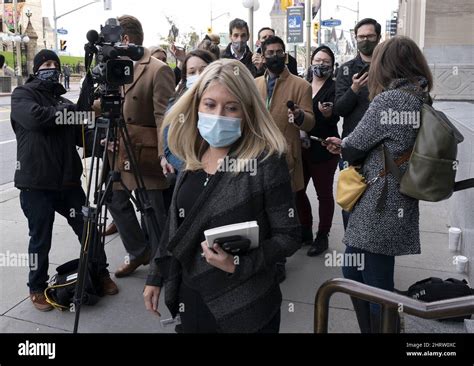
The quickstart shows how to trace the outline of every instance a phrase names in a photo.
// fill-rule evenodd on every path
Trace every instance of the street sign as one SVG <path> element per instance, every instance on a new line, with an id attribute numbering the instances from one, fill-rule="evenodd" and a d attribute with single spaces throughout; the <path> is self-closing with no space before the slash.
<path id="1" fill-rule="evenodd" d="M 341 25 L 341 20 L 337 19 L 334 19 L 330 18 L 332 19 L 324 20 L 321 23 L 322 26 L 330 27 L 339 26 Z"/>
<path id="2" fill-rule="evenodd" d="M 58 34 L 67 35 L 68 33 L 68 31 L 62 28 L 58 29 L 57 28 L 57 32 Z"/>
<path id="3" fill-rule="evenodd" d="M 303 38 L 303 31 L 304 7 L 287 7 L 287 42 L 294 44 L 299 43 L 303 43 L 304 39 Z"/>

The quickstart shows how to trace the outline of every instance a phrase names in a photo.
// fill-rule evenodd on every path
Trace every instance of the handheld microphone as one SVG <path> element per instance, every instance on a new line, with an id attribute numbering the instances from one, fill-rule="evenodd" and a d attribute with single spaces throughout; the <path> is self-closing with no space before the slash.
<path id="1" fill-rule="evenodd" d="M 296 110 L 295 109 L 295 105 L 293 101 L 287 101 L 287 107 L 292 111 Z"/>

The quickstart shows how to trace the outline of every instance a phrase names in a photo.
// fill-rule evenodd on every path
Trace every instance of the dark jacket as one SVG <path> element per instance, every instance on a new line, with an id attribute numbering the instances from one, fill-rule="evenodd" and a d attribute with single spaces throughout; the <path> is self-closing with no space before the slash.
<path id="1" fill-rule="evenodd" d="M 288 62 L 286 66 L 290 72 L 291 73 L 297 76 L 299 76 L 297 66 L 297 62 L 295 58 L 289 54 L 288 55 Z M 256 72 L 255 78 L 259 77 L 264 75 L 266 70 L 266 66 L 265 63 L 261 69 L 257 69 L 257 74 Z"/>
<path id="2" fill-rule="evenodd" d="M 82 127 L 73 125 L 57 125 L 57 112 L 71 111 L 75 111 L 75 105 L 70 101 L 60 96 L 67 91 L 59 84 L 53 84 L 30 77 L 25 85 L 15 88 L 11 98 L 11 124 L 16 136 L 17 144 L 17 158 L 18 166 L 15 172 L 14 182 L 16 187 L 22 189 L 28 188 L 33 189 L 58 190 L 71 185 L 80 186 L 83 168 L 76 146 L 82 146 Z M 91 142 L 91 133 L 86 133 L 87 147 Z"/>
<path id="3" fill-rule="evenodd" d="M 252 58 L 253 54 L 248 46 L 246 46 L 246 50 L 245 55 L 240 61 L 244 64 L 254 77 L 256 76 L 257 72 L 257 70 L 255 66 L 252 61 Z M 231 59 L 235 59 L 234 55 L 232 54 L 231 47 L 231 42 L 222 53 L 221 58 Z"/>
<path id="4" fill-rule="evenodd" d="M 367 86 L 363 87 L 356 95 L 351 88 L 353 75 L 358 73 L 366 65 L 359 55 L 357 57 L 342 65 L 338 71 L 336 82 L 335 111 L 336 114 L 344 118 L 343 123 L 343 131 L 342 136 L 343 138 L 349 135 L 355 128 L 364 115 L 370 104 L 368 97 L 369 94 Z"/>
<path id="5" fill-rule="evenodd" d="M 333 113 L 330 118 L 325 118 L 319 109 L 318 104 L 320 102 L 330 102 L 334 103 L 335 95 L 335 83 L 332 78 L 328 78 L 318 92 L 313 98 L 313 107 L 316 123 L 313 129 L 309 133 L 309 135 L 323 138 L 332 137 L 339 137 L 337 125 L 340 117 L 334 113 L 334 107 L 333 109 Z M 317 162 L 326 161 L 334 158 L 334 154 L 331 153 L 317 141 L 311 139 L 310 156 L 312 162 Z"/>
<path id="6" fill-rule="evenodd" d="M 179 312 L 179 290 L 183 272 L 186 277 L 186 284 L 198 292 L 215 318 L 219 327 L 222 332 L 256 332 L 268 323 L 280 309 L 282 299 L 276 276 L 276 263 L 293 254 L 301 246 L 299 221 L 296 214 L 288 169 L 285 158 L 273 155 L 265 160 L 257 159 L 256 174 L 242 173 L 219 172 L 211 179 L 179 227 L 177 193 L 188 172 L 184 171 L 179 175 L 170 208 L 168 221 L 159 246 L 151 263 L 147 284 L 161 286 L 165 275 L 165 302 L 174 318 Z M 259 226 L 259 247 L 239 257 L 239 262 L 234 273 L 230 274 L 208 264 L 202 257 L 200 243 L 204 230 L 221 226 L 255 220 Z"/>

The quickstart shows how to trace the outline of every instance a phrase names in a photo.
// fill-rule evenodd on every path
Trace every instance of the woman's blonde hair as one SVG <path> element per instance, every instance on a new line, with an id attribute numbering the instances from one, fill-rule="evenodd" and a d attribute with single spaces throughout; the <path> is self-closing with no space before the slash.
<path id="1" fill-rule="evenodd" d="M 160 136 L 163 136 L 164 129 L 169 125 L 168 138 L 168 144 L 172 153 L 185 163 L 185 170 L 198 170 L 204 168 L 200 160 L 202 155 L 209 145 L 200 135 L 197 127 L 198 119 L 198 109 L 201 98 L 212 81 L 216 81 L 227 87 L 230 92 L 240 103 L 243 111 L 242 128 L 242 137 L 235 143 L 233 157 L 246 161 L 259 157 L 262 153 L 266 152 L 264 159 L 275 153 L 280 155 L 286 151 L 286 141 L 264 104 L 261 96 L 258 92 L 254 79 L 245 66 L 239 61 L 227 59 L 223 59 L 213 62 L 208 66 L 189 90 L 181 96 L 165 117 Z"/>

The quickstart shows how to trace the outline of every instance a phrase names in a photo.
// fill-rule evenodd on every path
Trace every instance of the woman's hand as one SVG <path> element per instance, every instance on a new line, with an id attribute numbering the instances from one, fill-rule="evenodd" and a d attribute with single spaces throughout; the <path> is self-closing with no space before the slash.
<path id="1" fill-rule="evenodd" d="M 163 173 L 165 176 L 170 173 L 175 173 L 175 169 L 174 168 L 167 160 L 165 156 L 162 156 L 160 162 L 160 164 L 162 168 Z"/>
<path id="2" fill-rule="evenodd" d="M 214 244 L 212 250 L 208 246 L 207 241 L 203 241 L 201 244 L 203 251 L 203 256 L 209 264 L 226 272 L 230 273 L 234 273 L 235 269 L 234 257 L 223 250 L 218 244 Z"/>
<path id="3" fill-rule="evenodd" d="M 328 137 L 326 140 L 326 142 L 322 142 L 322 146 L 326 146 L 327 150 L 331 152 L 332 154 L 339 155 L 341 154 L 341 148 L 342 140 L 336 137 Z"/>
<path id="4" fill-rule="evenodd" d="M 331 117 L 332 113 L 333 107 L 334 106 L 330 105 L 322 106 L 324 105 L 320 102 L 318 102 L 318 108 L 319 110 L 325 118 L 327 118 Z"/>
<path id="5" fill-rule="evenodd" d="M 156 286 L 145 286 L 143 293 L 144 301 L 146 309 L 159 316 L 161 316 L 161 315 L 158 310 L 159 299 L 161 288 Z"/>

